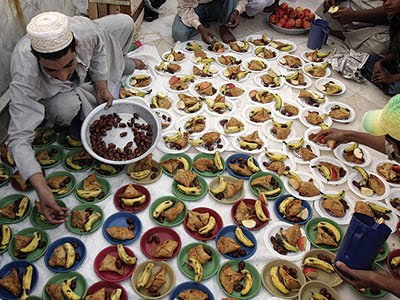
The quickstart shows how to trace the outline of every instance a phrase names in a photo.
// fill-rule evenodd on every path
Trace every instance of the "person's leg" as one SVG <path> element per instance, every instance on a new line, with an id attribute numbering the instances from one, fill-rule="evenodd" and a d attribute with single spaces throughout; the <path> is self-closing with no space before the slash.
<path id="1" fill-rule="evenodd" d="M 92 21 L 97 24 L 101 28 L 112 36 L 118 41 L 121 46 L 122 51 L 125 56 L 130 48 L 132 44 L 135 31 L 135 25 L 133 19 L 129 15 L 123 14 L 117 14 L 115 15 L 109 15 Z"/>
<path id="2" fill-rule="evenodd" d="M 383 57 L 378 55 L 369 55 L 368 59 L 361 70 L 361 73 L 367 80 L 372 81 L 372 75 L 374 66 L 376 62 L 377 62 L 384 58 Z"/>
<path id="3" fill-rule="evenodd" d="M 235 38 L 227 26 L 229 22 L 232 13 L 237 6 L 238 0 L 220 0 L 218 1 L 214 1 L 210 3 L 208 10 L 210 11 L 209 18 L 211 18 L 219 23 L 219 31 L 221 38 L 223 42 L 228 43 L 236 40 Z"/>

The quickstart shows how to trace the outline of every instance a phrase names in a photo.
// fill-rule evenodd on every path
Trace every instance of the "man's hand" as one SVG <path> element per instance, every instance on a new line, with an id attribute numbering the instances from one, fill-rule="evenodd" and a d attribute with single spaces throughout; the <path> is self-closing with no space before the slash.
<path id="1" fill-rule="evenodd" d="M 398 81 L 398 76 L 396 76 L 388 71 L 386 68 L 382 67 L 375 72 L 375 63 L 374 67 L 372 79 L 372 82 L 376 84 L 389 84 Z"/>
<path id="2" fill-rule="evenodd" d="M 324 8 L 324 13 L 326 13 L 329 9 L 330 7 L 335 6 L 336 2 L 335 0 L 325 0 L 323 4 Z"/>
<path id="3" fill-rule="evenodd" d="M 198 28 L 198 30 L 201 35 L 203 41 L 207 44 L 212 44 L 215 39 L 213 35 L 210 30 L 202 25 L 201 24 Z"/>
<path id="4" fill-rule="evenodd" d="M 56 203 L 53 193 L 49 190 L 47 191 L 42 192 L 44 193 L 39 194 L 40 202 L 40 206 L 41 212 L 50 223 L 55 224 L 59 224 L 64 223 L 67 219 L 68 213 L 68 209 L 60 206 Z"/>
<path id="5" fill-rule="evenodd" d="M 137 59 L 132 58 L 134 59 L 130 59 L 135 63 L 135 68 L 139 70 L 143 70 L 147 69 L 147 65 L 141 60 Z"/>
<path id="6" fill-rule="evenodd" d="M 353 22 L 356 12 L 355 13 L 352 9 L 345 7 L 340 7 L 338 11 L 332 15 L 332 18 L 336 20 L 341 24 L 344 25 Z"/>
<path id="7" fill-rule="evenodd" d="M 337 274 L 346 282 L 350 284 L 354 287 L 359 289 L 362 288 L 371 288 L 373 287 L 380 288 L 381 284 L 386 280 L 391 280 L 389 279 L 393 277 L 387 272 L 382 270 L 355 270 L 348 267 L 342 262 L 336 262 L 334 266 L 337 271 Z M 342 273 L 343 272 L 351 276 L 353 278 L 349 278 Z"/>
<path id="8" fill-rule="evenodd" d="M 229 21 L 227 25 L 229 29 L 234 29 L 239 25 L 240 21 L 239 12 L 236 10 L 234 10 L 231 15 L 229 19 Z"/>
<path id="9" fill-rule="evenodd" d="M 96 97 L 97 101 L 101 104 L 106 102 L 107 104 L 105 108 L 107 109 L 112 106 L 112 102 L 114 98 L 110 91 L 108 89 L 107 85 L 107 81 L 97 81 L 99 82 L 94 82 L 95 92 Z"/>
<path id="10" fill-rule="evenodd" d="M 329 141 L 333 141 L 335 142 L 333 146 L 335 149 L 338 145 L 350 142 L 352 141 L 351 135 L 352 131 L 336 129 L 332 129 L 322 130 L 317 133 L 312 135 L 311 139 L 316 142 L 324 143 L 324 144 L 328 142 Z"/>

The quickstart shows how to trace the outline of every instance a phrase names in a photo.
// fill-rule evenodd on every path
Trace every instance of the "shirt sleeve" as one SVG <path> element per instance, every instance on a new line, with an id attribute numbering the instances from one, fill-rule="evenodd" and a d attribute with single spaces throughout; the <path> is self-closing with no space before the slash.
<path id="1" fill-rule="evenodd" d="M 11 63 L 11 69 L 12 81 L 10 85 L 9 95 L 11 100 L 9 106 L 10 122 L 8 130 L 9 138 L 9 146 L 13 157 L 22 177 L 26 180 L 34 174 L 41 173 L 41 168 L 35 157 L 34 151 L 32 148 L 32 144 L 35 134 L 35 128 L 40 125 L 44 117 L 44 106 L 36 100 L 41 98 L 38 94 L 40 89 L 37 75 L 38 66 L 35 67 L 36 59 L 31 63 L 27 63 L 20 59 L 20 55 L 14 53 Z"/>
<path id="2" fill-rule="evenodd" d="M 239 12 L 239 15 L 243 13 L 245 10 L 247 3 L 248 5 L 248 0 L 239 0 L 237 5 L 235 9 Z"/>
<path id="3" fill-rule="evenodd" d="M 90 77 L 92 81 L 102 81 L 108 79 L 108 70 L 106 52 L 105 43 L 98 32 L 93 38 L 91 42 L 92 49 L 92 55 L 88 72 Z"/>
<path id="4" fill-rule="evenodd" d="M 197 30 L 201 23 L 198 16 L 195 11 L 195 9 L 198 5 L 198 1 L 186 0 L 179 0 L 177 10 L 180 17 L 184 25 L 195 28 Z"/>

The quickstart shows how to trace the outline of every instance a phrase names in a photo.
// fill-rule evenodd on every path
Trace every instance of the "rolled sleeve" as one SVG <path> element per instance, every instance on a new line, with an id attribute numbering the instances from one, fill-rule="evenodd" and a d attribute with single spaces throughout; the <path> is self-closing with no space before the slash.
<path id="1" fill-rule="evenodd" d="M 183 24 L 189 27 L 193 27 L 197 30 L 201 23 L 198 16 L 195 11 L 195 9 L 198 5 L 198 1 L 184 0 L 180 0 L 179 2 L 178 0 L 178 5 L 177 10 Z"/>
<path id="2" fill-rule="evenodd" d="M 105 44 L 100 35 L 98 33 L 92 41 L 93 53 L 90 62 L 89 70 L 88 70 L 90 78 L 94 81 L 102 81 L 108 79 L 108 73 L 107 58 Z"/>
<path id="3" fill-rule="evenodd" d="M 42 121 L 44 117 L 44 106 L 35 100 L 34 96 L 35 92 L 27 83 L 29 79 L 14 72 L 13 76 L 13 80 L 10 85 L 10 95 L 11 101 L 9 106 L 10 122 L 8 131 L 9 135 L 9 146 L 18 169 L 23 178 L 26 180 L 34 174 L 41 172 L 41 168 L 35 157 L 34 151 L 31 146 L 35 136 L 35 132 L 34 130 Z"/>
<path id="4" fill-rule="evenodd" d="M 245 10 L 248 3 L 248 1 L 246 0 L 239 0 L 237 5 L 235 9 L 239 12 L 239 15 L 243 13 Z"/>

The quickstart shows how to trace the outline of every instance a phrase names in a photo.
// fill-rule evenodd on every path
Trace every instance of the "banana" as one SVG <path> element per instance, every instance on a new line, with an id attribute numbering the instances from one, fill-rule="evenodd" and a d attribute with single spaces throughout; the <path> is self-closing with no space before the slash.
<path id="1" fill-rule="evenodd" d="M 149 280 L 152 273 L 152 270 L 154 266 L 154 263 L 150 262 L 151 263 L 148 263 L 142 272 L 139 278 L 137 285 L 140 288 L 144 288 L 147 284 Z"/>
<path id="2" fill-rule="evenodd" d="M 31 289 L 33 273 L 33 268 L 30 264 L 29 266 L 27 266 L 23 274 L 22 280 L 22 284 L 23 294 L 21 298 L 21 299 L 25 299 L 28 300 L 29 298 L 27 295 L 27 291 L 28 293 Z"/>
<path id="3" fill-rule="evenodd" d="M 141 195 L 141 196 L 134 198 L 121 198 L 122 203 L 127 206 L 133 206 L 139 204 L 143 204 L 146 200 L 146 195 Z"/>
<path id="4" fill-rule="evenodd" d="M 274 93 L 275 99 L 275 109 L 278 111 L 280 111 L 282 107 L 283 102 L 281 97 L 279 96 L 281 95 L 275 94 Z"/>
<path id="5" fill-rule="evenodd" d="M 248 158 L 247 163 L 247 165 L 252 172 L 255 173 L 259 172 L 260 170 L 260 168 L 255 165 L 254 160 L 254 155 L 252 155 Z"/>
<path id="6" fill-rule="evenodd" d="M 264 196 L 270 196 L 280 193 L 281 189 L 280 187 L 276 187 L 278 188 L 268 191 L 264 191 L 262 192 Z"/>
<path id="7" fill-rule="evenodd" d="M 203 267 L 199 260 L 195 258 L 189 258 L 188 260 L 188 264 L 192 267 L 195 273 L 194 282 L 197 283 L 201 282 L 201 281 L 203 277 Z"/>
<path id="8" fill-rule="evenodd" d="M 193 112 L 195 112 L 199 110 L 200 108 L 201 110 L 202 104 L 201 102 L 197 102 L 197 103 L 193 105 L 188 108 L 185 108 L 184 111 L 188 113 Z"/>
<path id="9" fill-rule="evenodd" d="M 280 281 L 278 273 L 279 267 L 277 266 L 275 266 L 270 269 L 270 274 L 271 281 L 275 288 L 276 288 L 282 293 L 286 295 L 290 294 L 290 292 L 282 282 Z"/>
<path id="10" fill-rule="evenodd" d="M 210 216 L 208 223 L 204 226 L 198 230 L 198 233 L 202 235 L 204 235 L 210 232 L 215 228 L 216 224 L 216 219 L 212 216 Z"/>
<path id="11" fill-rule="evenodd" d="M 129 176 L 135 180 L 140 180 L 145 178 L 149 176 L 151 172 L 151 170 L 142 170 L 144 171 L 131 172 L 130 171 Z"/>
<path id="12" fill-rule="evenodd" d="M 74 157 L 70 156 L 66 159 L 66 165 L 72 169 L 77 170 L 81 170 L 82 168 L 82 167 L 74 163 L 73 162 L 73 158 Z"/>
<path id="13" fill-rule="evenodd" d="M 84 226 L 84 230 L 87 232 L 90 232 L 94 223 L 101 218 L 101 214 L 97 212 L 95 213 L 90 215 L 87 222 L 86 222 Z"/>
<path id="14" fill-rule="evenodd" d="M 297 142 L 286 144 L 288 143 L 282 142 L 285 144 L 288 149 L 293 150 L 299 149 L 299 148 L 303 146 L 304 142 L 304 138 L 299 139 Z"/>
<path id="15" fill-rule="evenodd" d="M 170 142 L 172 143 L 177 141 L 181 138 L 182 138 L 183 133 L 182 132 L 179 127 L 177 134 L 176 132 L 175 134 L 174 134 L 170 136 L 164 136 L 163 138 L 164 142 Z"/>
<path id="16" fill-rule="evenodd" d="M 82 145 L 81 141 L 77 140 L 70 135 L 68 135 L 67 134 L 66 139 L 69 145 L 73 146 L 74 147 L 81 147 Z"/>
<path id="17" fill-rule="evenodd" d="M 258 113 L 264 109 L 260 107 L 257 107 L 253 109 L 249 112 L 249 117 L 251 118 Z"/>
<path id="18" fill-rule="evenodd" d="M 237 80 L 241 80 L 243 78 L 248 74 L 249 74 L 249 71 L 242 71 L 243 72 L 239 72 L 237 75 Z"/>
<path id="19" fill-rule="evenodd" d="M 310 292 L 312 293 L 312 297 L 311 300 L 328 300 L 328 298 L 327 298 L 318 292 L 316 293 Z"/>
<path id="20" fill-rule="evenodd" d="M 236 133 L 244 130 L 244 127 L 242 126 L 233 126 L 231 127 L 226 127 L 224 130 L 225 133 L 227 134 Z"/>
<path id="21" fill-rule="evenodd" d="M 193 146 L 195 147 L 202 146 L 204 143 L 205 142 L 201 139 L 194 139 L 196 140 L 191 139 L 190 141 L 189 139 L 189 143 Z"/>
<path id="22" fill-rule="evenodd" d="M 282 47 L 278 50 L 286 52 L 292 50 L 293 48 L 293 46 L 292 45 L 289 45 Z"/>
<path id="23" fill-rule="evenodd" d="M 339 8 L 339 6 L 332 6 L 328 9 L 328 13 L 333 14 L 337 12 L 338 12 Z M 318 52 L 317 53 L 318 55 Z"/>
<path id="24" fill-rule="evenodd" d="M 287 178 L 292 178 L 300 182 L 302 182 L 303 181 L 300 176 L 295 173 L 296 172 L 290 171 L 285 171 L 283 174 L 283 175 L 289 177 Z"/>
<path id="25" fill-rule="evenodd" d="M 224 165 L 219 151 L 217 150 L 214 155 L 214 163 L 218 170 L 221 171 L 224 169 Z"/>
<path id="26" fill-rule="evenodd" d="M 251 274 L 247 269 L 242 269 L 244 270 L 241 270 L 242 275 L 244 275 L 245 281 L 243 288 L 241 291 L 241 295 L 243 296 L 248 294 L 250 291 L 253 285 L 253 278 Z"/>
<path id="27" fill-rule="evenodd" d="M 327 179 L 328 181 L 332 180 L 332 174 L 331 169 L 324 165 L 319 164 L 316 166 L 319 171 L 323 177 Z"/>
<path id="28" fill-rule="evenodd" d="M 280 213 L 283 214 L 285 213 L 286 209 L 292 201 L 293 202 L 296 198 L 294 197 L 288 197 L 282 201 L 279 206 L 279 208 L 278 208 Z"/>
<path id="29" fill-rule="evenodd" d="M 330 264 L 324 261 L 314 257 L 309 257 L 304 260 L 303 265 L 306 266 L 317 268 L 324 271 L 328 273 L 332 273 L 335 272 L 334 267 Z"/>
<path id="30" fill-rule="evenodd" d="M 180 156 L 175 159 L 179 160 L 183 165 L 183 169 L 185 170 L 189 170 L 190 168 L 189 162 L 188 162 L 186 158 L 182 156 Z"/>
<path id="31" fill-rule="evenodd" d="M 192 117 L 192 118 L 185 122 L 184 127 L 186 129 L 192 126 L 193 124 L 194 123 L 198 121 L 205 121 L 206 119 L 206 117 L 204 116 L 195 116 L 197 117 Z"/>
<path id="32" fill-rule="evenodd" d="M 377 212 L 385 214 L 390 213 L 393 211 L 389 209 L 382 206 L 378 204 L 367 201 L 367 203 L 372 210 Z"/>
<path id="33" fill-rule="evenodd" d="M 102 193 L 102 189 L 98 188 L 98 189 L 91 191 L 81 190 L 79 189 L 76 191 L 78 196 L 85 199 L 91 198 L 95 198 L 97 197 Z"/>
<path id="34" fill-rule="evenodd" d="M 120 300 L 122 293 L 122 289 L 118 288 L 116 289 L 112 292 L 112 293 L 110 297 L 110 300 Z"/>
<path id="35" fill-rule="evenodd" d="M 294 73 L 290 75 L 286 75 L 285 78 L 288 80 L 296 80 L 299 75 L 299 71 L 298 71 L 294 72 Z"/>
<path id="36" fill-rule="evenodd" d="M 18 210 L 16 214 L 16 217 L 21 218 L 25 213 L 28 207 L 29 203 L 29 198 L 25 196 L 21 199 L 18 209 Z"/>
<path id="37" fill-rule="evenodd" d="M 243 149 L 243 148 L 247 148 L 251 150 L 257 149 L 258 148 L 258 144 L 257 143 L 249 142 L 244 141 L 240 139 L 239 142 L 240 147 Z"/>
<path id="38" fill-rule="evenodd" d="M 365 169 L 359 166 L 353 166 L 353 169 L 357 171 L 361 176 L 362 177 L 362 181 L 361 185 L 363 186 L 367 185 L 369 179 L 369 175 Z"/>
<path id="39" fill-rule="evenodd" d="M 235 230 L 235 235 L 238 240 L 245 246 L 250 248 L 253 247 L 254 247 L 254 243 L 249 239 L 246 237 L 242 229 L 238 226 L 237 226 Z"/>
<path id="40" fill-rule="evenodd" d="M 74 265 L 75 261 L 75 250 L 71 243 L 66 243 L 63 245 L 65 252 L 66 250 L 67 256 L 65 268 L 68 269 L 72 267 Z"/>
<path id="41" fill-rule="evenodd" d="M 268 148 L 265 148 L 265 155 L 272 161 L 285 161 L 288 157 L 288 155 L 284 154 L 271 152 L 266 149 Z"/>
<path id="42" fill-rule="evenodd" d="M 255 205 L 255 209 L 256 217 L 262 222 L 266 222 L 270 220 L 266 215 L 264 211 L 262 206 L 262 202 L 260 200 L 256 200 Z"/>
<path id="43" fill-rule="evenodd" d="M 71 288 L 71 284 L 73 280 L 77 280 L 75 276 L 69 279 L 62 282 L 61 287 L 63 295 L 69 300 L 79 300 L 82 298 L 74 292 Z"/>
<path id="44" fill-rule="evenodd" d="M 29 253 L 35 251 L 38 247 L 38 245 L 41 239 L 41 234 L 37 232 L 34 232 L 33 237 L 30 243 L 26 246 L 20 249 L 19 251 L 23 253 Z"/>
<path id="45" fill-rule="evenodd" d="M 2 224 L 1 227 L 2 235 L 1 233 L 0 249 L 4 249 L 9 245 L 11 238 L 11 230 L 9 226 L 5 224 Z"/>
<path id="46" fill-rule="evenodd" d="M 157 219 L 161 214 L 163 212 L 174 205 L 174 202 L 170 200 L 166 200 L 168 201 L 163 201 L 163 202 L 159 204 L 153 212 L 152 214 L 153 218 Z"/>
<path id="47" fill-rule="evenodd" d="M 225 178 L 221 176 L 218 176 L 219 180 L 219 184 L 214 188 L 210 191 L 215 195 L 221 193 L 222 193 L 226 190 L 227 186 L 227 183 Z"/>
<path id="48" fill-rule="evenodd" d="M 290 121 L 286 123 L 280 123 L 276 122 L 273 118 L 272 121 L 273 127 L 278 128 L 276 129 L 285 128 L 291 128 L 292 124 L 293 126 L 293 121 Z"/>
<path id="49" fill-rule="evenodd" d="M 340 243 L 341 236 L 340 231 L 333 225 L 327 222 L 322 221 L 317 224 L 317 228 L 321 228 L 325 230 L 326 229 L 330 231 L 334 235 L 336 242 Z"/>
<path id="50" fill-rule="evenodd" d="M 177 186 L 178 190 L 179 190 L 183 193 L 187 194 L 188 195 L 197 195 L 201 194 L 202 189 L 200 188 L 202 187 L 187 187 L 183 185 L 179 184 Z"/>
<path id="51" fill-rule="evenodd" d="M 281 230 L 280 234 L 279 232 L 280 238 L 285 249 L 291 252 L 298 252 L 298 251 L 297 247 L 290 244 L 283 235 Z"/>
<path id="52" fill-rule="evenodd" d="M 136 264 L 138 258 L 130 256 L 127 254 L 125 249 L 123 245 L 122 244 L 118 244 L 117 246 L 117 250 L 118 256 L 124 263 L 128 265 L 132 265 Z"/>
<path id="53" fill-rule="evenodd" d="M 351 144 L 344 148 L 343 152 L 346 153 L 353 151 L 359 147 L 359 144 L 357 143 L 351 143 Z"/>
<path id="54" fill-rule="evenodd" d="M 320 58 L 324 58 L 330 55 L 330 51 L 328 52 L 324 52 L 317 50 L 317 56 Z"/>
<path id="55" fill-rule="evenodd" d="M 393 257 L 390 262 L 391 267 L 393 268 L 397 268 L 397 267 L 400 263 L 400 256 L 395 256 L 397 257 Z"/>
<path id="56" fill-rule="evenodd" d="M 53 193 L 57 195 L 61 195 L 65 194 L 69 192 L 69 188 L 67 187 L 63 187 L 65 188 L 57 189 L 51 189 L 50 187 L 50 189 L 52 192 Z"/>
<path id="57" fill-rule="evenodd" d="M 215 103 L 209 108 L 213 111 L 217 109 L 226 109 L 230 111 L 232 108 L 226 103 L 222 102 L 219 102 Z"/>
<path id="58" fill-rule="evenodd" d="M 345 191 L 343 189 L 341 192 L 334 194 L 322 194 L 322 197 L 324 200 L 329 199 L 335 199 L 339 200 L 343 199 L 345 195 Z"/>

